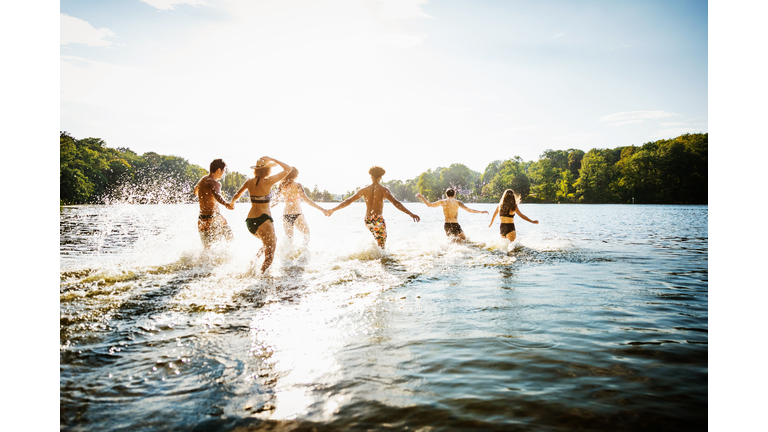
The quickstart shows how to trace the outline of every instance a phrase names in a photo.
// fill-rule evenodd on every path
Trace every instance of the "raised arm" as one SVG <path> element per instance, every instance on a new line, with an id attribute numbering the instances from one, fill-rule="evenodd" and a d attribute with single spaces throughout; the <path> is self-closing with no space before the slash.
<path id="1" fill-rule="evenodd" d="M 534 224 L 538 224 L 539 223 L 538 220 L 532 220 L 520 212 L 519 207 L 520 206 L 516 206 L 515 213 L 525 220 L 529 222 Z"/>
<path id="2" fill-rule="evenodd" d="M 321 211 L 325 214 L 327 210 L 323 208 L 318 205 L 312 200 L 307 196 L 303 188 L 300 184 L 297 184 L 301 198 L 308 204 L 313 207 Z"/>
<path id="3" fill-rule="evenodd" d="M 499 206 L 497 206 L 493 214 L 491 221 L 489 225 L 489 227 L 491 227 L 495 218 L 499 211 Z"/>
<path id="4" fill-rule="evenodd" d="M 292 171 L 292 167 L 284 163 L 273 158 L 267 156 L 263 156 L 262 159 L 270 161 L 276 163 L 283 168 L 282 172 L 272 175 L 268 177 L 269 184 L 271 185 L 278 182 L 284 178 Z"/>
<path id="5" fill-rule="evenodd" d="M 469 208 L 465 206 L 463 202 L 459 201 L 458 202 L 459 207 L 471 213 L 476 213 L 480 214 L 485 213 L 483 214 L 488 214 L 488 212 L 486 211 L 480 211 L 472 209 Z"/>
<path id="6" fill-rule="evenodd" d="M 388 189 L 385 188 L 384 197 L 390 201 L 396 208 L 412 217 L 415 222 L 419 222 L 420 220 L 419 216 L 412 213 L 395 198 Z"/>
<path id="7" fill-rule="evenodd" d="M 437 207 L 441 206 L 441 201 L 443 200 L 439 200 L 433 203 L 428 201 L 428 200 L 419 193 L 417 193 L 416 196 L 418 198 L 425 204 L 429 207 Z"/>

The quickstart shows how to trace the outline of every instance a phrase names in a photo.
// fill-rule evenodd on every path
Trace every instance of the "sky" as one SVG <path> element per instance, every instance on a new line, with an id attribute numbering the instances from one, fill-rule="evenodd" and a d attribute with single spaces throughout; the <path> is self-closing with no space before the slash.
<path id="1" fill-rule="evenodd" d="M 25 427 L 29 418 L 58 427 L 58 352 L 38 348 L 58 345 L 58 296 L 40 295 L 40 288 L 59 280 L 59 211 L 48 197 L 58 175 L 57 131 L 106 139 L 108 146 L 179 155 L 202 167 L 221 156 L 243 174 L 259 155 L 270 155 L 302 168 L 299 180 L 341 192 L 368 183 L 367 167 L 376 162 L 388 168 L 386 179 L 410 179 L 427 169 L 461 162 L 480 172 L 490 161 L 516 156 L 535 161 L 543 149 L 612 148 L 678 135 L 674 128 L 705 133 L 711 120 L 710 154 L 709 261 L 710 372 L 709 421 L 717 429 L 748 429 L 762 421 L 760 391 L 765 385 L 762 345 L 756 342 L 768 296 L 761 285 L 766 239 L 759 196 L 768 153 L 763 131 L 768 115 L 768 64 L 765 53 L 767 3 L 753 0 L 565 2 L 466 1 L 321 3 L 265 2 L 148 3 L 136 0 L 78 2 L 42 0 L 33 2 L 6 2 L 0 10 L 0 35 L 3 46 L 2 90 L 3 152 L 13 208 L 1 217 L 6 229 L 6 285 L 5 300 L 9 308 L 0 320 L 2 327 L 27 330 L 7 332 L 5 344 L 20 353 L 37 353 L 21 362 L 7 355 L 1 365 L 12 373 L 9 423 Z"/>
<path id="2" fill-rule="evenodd" d="M 299 182 L 338 194 L 368 183 L 367 168 L 377 164 L 388 170 L 384 180 L 413 178 L 428 169 L 462 163 L 481 173 L 489 163 L 518 156 L 535 162 L 545 150 L 613 148 L 708 131 L 708 5 L 706 1 L 611 1 L 297 0 L 142 0 L 60 1 L 60 128 L 77 138 L 99 137 L 110 147 L 127 147 L 140 154 L 149 151 L 182 157 L 205 168 L 214 158 L 223 158 L 231 169 L 250 176 L 250 168 L 260 156 L 268 155 L 300 169 Z"/>

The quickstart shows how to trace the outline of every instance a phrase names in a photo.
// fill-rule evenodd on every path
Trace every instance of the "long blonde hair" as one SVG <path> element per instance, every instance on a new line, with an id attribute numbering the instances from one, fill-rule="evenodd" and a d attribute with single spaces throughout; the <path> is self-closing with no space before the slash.
<path id="1" fill-rule="evenodd" d="M 292 167 L 291 171 L 281 180 L 278 186 L 278 194 L 282 194 L 283 190 L 290 185 L 290 183 L 294 182 L 298 175 L 298 170 L 296 167 Z M 296 184 L 300 186 L 297 181 Z"/>

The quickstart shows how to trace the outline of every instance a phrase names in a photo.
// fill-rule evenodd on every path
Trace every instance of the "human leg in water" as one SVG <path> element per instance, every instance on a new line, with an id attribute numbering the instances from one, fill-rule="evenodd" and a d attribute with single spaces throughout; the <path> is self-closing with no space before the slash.
<path id="1" fill-rule="evenodd" d="M 296 220 L 296 227 L 298 231 L 302 233 L 304 237 L 304 246 L 306 247 L 310 240 L 310 231 L 304 215 L 302 213 Z"/>
<path id="2" fill-rule="evenodd" d="M 266 271 L 273 261 L 275 252 L 277 239 L 275 233 L 274 226 L 271 221 L 267 221 L 260 226 L 256 232 L 255 236 L 262 240 L 263 245 L 262 249 L 264 254 L 264 261 L 261 268 L 262 273 Z"/>
<path id="3" fill-rule="evenodd" d="M 303 215 L 299 214 L 287 214 L 283 216 L 283 225 L 286 236 L 292 242 L 293 236 L 294 226 L 298 218 Z"/>

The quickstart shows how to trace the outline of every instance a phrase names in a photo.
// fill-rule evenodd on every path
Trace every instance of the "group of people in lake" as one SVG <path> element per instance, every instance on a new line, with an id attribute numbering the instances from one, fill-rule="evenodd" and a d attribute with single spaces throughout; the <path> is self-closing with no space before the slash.
<path id="1" fill-rule="evenodd" d="M 225 218 L 219 213 L 218 204 L 233 211 L 235 202 L 247 191 L 251 202 L 251 208 L 245 221 L 248 231 L 262 241 L 263 246 L 257 255 L 263 252 L 265 257 L 260 271 L 265 272 L 273 261 L 277 240 L 270 208 L 277 204 L 279 194 L 285 202 L 283 224 L 286 236 L 293 237 L 294 227 L 303 234 L 306 242 L 309 238 L 309 229 L 300 204 L 303 201 L 329 216 L 363 197 L 366 204 L 364 223 L 373 235 L 379 247 L 384 248 L 387 237 L 386 223 L 382 215 L 384 200 L 390 201 L 396 208 L 410 216 L 416 223 L 420 220 L 419 216 L 411 212 L 391 194 L 390 190 L 380 184 L 385 171 L 381 166 L 370 167 L 371 184 L 361 189 L 332 209 L 323 209 L 307 196 L 301 184 L 296 181 L 299 170 L 271 157 L 263 156 L 252 168 L 254 177 L 246 181 L 229 202 L 222 196 L 219 180 L 226 174 L 226 165 L 221 158 L 210 163 L 210 172 L 195 185 L 194 192 L 199 198 L 200 212 L 198 220 L 198 228 L 203 244 L 207 248 L 213 243 L 220 240 L 232 241 L 233 236 Z M 431 203 L 419 193 L 415 196 L 430 207 L 442 207 L 445 218 L 444 228 L 447 236 L 453 240 L 463 241 L 467 238 L 458 222 L 458 212 L 460 208 L 472 213 L 489 213 L 468 208 L 455 198 L 455 189 L 446 190 L 446 198 Z M 503 194 L 493 214 L 489 228 L 498 214 L 501 223 L 500 235 L 513 242 L 516 237 L 514 218 L 515 214 L 532 224 L 538 224 L 538 220 L 532 220 L 520 212 L 519 206 L 520 196 L 508 188 Z M 277 166 L 283 169 L 272 175 L 272 168 Z M 271 193 L 273 186 L 280 182 L 275 194 Z"/>

